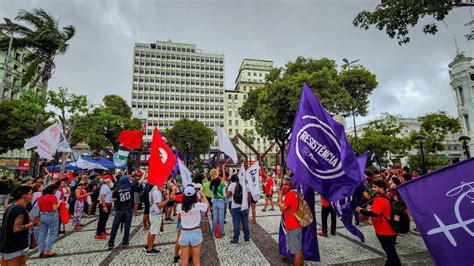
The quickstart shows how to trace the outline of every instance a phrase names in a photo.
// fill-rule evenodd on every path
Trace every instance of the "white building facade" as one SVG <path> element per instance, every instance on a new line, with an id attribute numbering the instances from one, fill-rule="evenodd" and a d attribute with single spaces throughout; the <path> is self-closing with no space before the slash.
<path id="1" fill-rule="evenodd" d="M 144 137 L 145 142 L 150 142 L 154 126 L 161 130 L 172 127 L 175 121 L 184 118 L 200 121 L 210 128 L 217 126 L 224 127 L 224 54 L 218 53 L 203 52 L 193 44 L 177 43 L 170 41 L 156 41 L 156 43 L 135 43 L 134 54 L 132 88 L 131 106 L 134 113 L 147 113 L 146 126 Z"/>
<path id="2" fill-rule="evenodd" d="M 473 128 L 474 124 L 474 65 L 472 65 L 472 57 L 467 57 L 460 52 L 449 65 L 449 71 L 451 80 L 450 84 L 454 94 L 459 118 L 462 125 L 462 131 L 461 135 L 468 136 L 472 139 L 468 145 L 472 155 L 474 149 L 474 132 Z"/>

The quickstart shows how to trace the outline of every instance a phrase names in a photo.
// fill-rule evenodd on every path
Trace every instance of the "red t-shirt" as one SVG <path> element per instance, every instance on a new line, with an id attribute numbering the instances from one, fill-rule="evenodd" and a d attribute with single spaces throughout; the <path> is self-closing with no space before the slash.
<path id="1" fill-rule="evenodd" d="M 391 216 L 391 211 L 390 204 L 388 200 L 382 197 L 376 197 L 373 202 L 371 209 L 372 212 L 380 215 L 376 217 L 371 217 L 371 218 L 376 234 L 381 235 L 385 235 L 390 236 L 397 235 L 397 232 L 393 230 L 391 226 L 388 222 Z M 387 194 L 384 196 L 389 197 L 389 195 Z"/>
<path id="2" fill-rule="evenodd" d="M 273 194 L 273 185 L 274 183 L 272 178 L 268 178 L 265 186 L 265 193 L 266 195 L 270 195 Z"/>
<path id="3" fill-rule="evenodd" d="M 292 230 L 301 228 L 301 226 L 298 222 L 296 218 L 294 217 L 293 212 L 289 211 L 288 208 L 290 208 L 295 212 L 298 208 L 298 197 L 296 192 L 295 191 L 291 191 L 287 193 L 283 202 L 284 205 L 289 207 L 284 210 L 284 218 L 287 230 Z"/>
<path id="4" fill-rule="evenodd" d="M 53 210 L 53 205 L 57 205 L 58 203 L 56 196 L 49 194 L 47 195 L 43 195 L 39 197 L 38 202 L 38 206 L 40 210 L 40 212 L 52 212 Z"/>
<path id="5" fill-rule="evenodd" d="M 322 195 L 321 198 L 321 205 L 325 207 L 329 207 L 333 206 L 331 204 L 331 202 L 327 201 Z"/>

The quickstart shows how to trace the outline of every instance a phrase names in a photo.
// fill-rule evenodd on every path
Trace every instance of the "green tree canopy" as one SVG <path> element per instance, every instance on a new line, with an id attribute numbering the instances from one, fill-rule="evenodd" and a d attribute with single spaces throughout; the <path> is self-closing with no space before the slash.
<path id="1" fill-rule="evenodd" d="M 197 157 L 202 154 L 208 153 L 211 145 L 214 139 L 214 135 L 213 131 L 204 125 L 203 123 L 196 120 L 191 120 L 184 118 L 175 122 L 172 128 L 166 130 L 166 132 L 171 139 L 179 146 L 181 152 L 187 154 L 191 154 Z"/>
<path id="2" fill-rule="evenodd" d="M 19 100 L 4 100 L 0 102 L 0 129 L 0 153 L 6 152 L 10 150 L 22 148 L 25 142 L 25 139 L 32 137 L 34 134 L 37 115 L 41 114 L 46 121 L 49 118 L 50 114 L 45 112 L 45 108 L 47 103 L 47 99 L 45 93 L 40 93 L 36 94 L 32 91 L 28 91 L 21 95 Z"/>
<path id="3" fill-rule="evenodd" d="M 422 19 L 426 17 L 432 18 L 431 21 L 423 26 L 423 32 L 429 34 L 436 34 L 438 30 L 437 22 L 445 20 L 444 19 L 454 7 L 468 6 L 473 4 L 461 3 L 461 0 L 408 0 L 383 0 L 377 6 L 374 11 L 363 11 L 358 14 L 353 21 L 354 26 L 367 30 L 372 25 L 380 31 L 385 29 L 387 35 L 391 38 L 396 37 L 400 45 L 410 42 L 409 29 L 415 26 Z"/>
<path id="4" fill-rule="evenodd" d="M 248 130 L 246 130 L 243 135 L 244 138 L 252 145 L 253 145 L 256 139 L 255 135 L 255 131 L 252 129 Z"/>
<path id="5" fill-rule="evenodd" d="M 350 92 L 345 88 L 344 83 L 350 80 L 364 83 L 362 76 L 368 77 L 373 81 L 375 76 L 367 75 L 368 71 L 364 67 L 343 70 L 344 75 L 338 71 L 335 61 L 327 58 L 317 59 L 299 57 L 293 62 L 288 62 L 284 68 L 275 68 L 270 71 L 266 78 L 266 84 L 262 87 L 249 92 L 247 99 L 239 109 L 239 113 L 243 120 L 255 119 L 256 130 L 259 135 L 270 140 L 274 140 L 282 153 L 282 162 L 284 165 L 284 155 L 299 102 L 303 85 L 305 81 L 317 96 L 328 111 L 333 114 L 346 114 L 350 112 L 349 105 L 353 99 Z M 367 82 L 372 86 L 375 82 Z"/>
<path id="6" fill-rule="evenodd" d="M 426 137 L 426 142 L 424 146 L 427 153 L 435 153 L 439 151 L 444 151 L 446 148 L 445 142 L 446 136 L 450 133 L 455 134 L 461 130 L 461 126 L 459 120 L 455 118 L 449 117 L 444 111 L 440 111 L 435 113 L 429 113 L 417 119 L 420 123 L 420 131 L 412 133 L 412 138 L 416 135 L 422 135 Z"/>
<path id="7" fill-rule="evenodd" d="M 0 24 L 0 30 L 4 31 L 13 31 L 16 36 L 13 40 L 12 45 L 12 49 L 26 49 L 31 52 L 24 60 L 27 64 L 27 68 L 22 80 L 22 87 L 31 82 L 33 87 L 40 79 L 44 87 L 47 87 L 47 81 L 50 80 L 55 68 L 55 56 L 65 53 L 69 46 L 68 41 L 75 35 L 75 28 L 71 25 L 66 26 L 61 29 L 59 27 L 59 20 L 56 20 L 53 16 L 42 9 L 38 8 L 33 10 L 32 12 L 21 10 L 15 19 L 24 24 L 13 23 L 13 30 L 8 24 L 4 23 Z M 0 51 L 7 51 L 11 37 L 7 35 L 0 35 Z"/>
<path id="8" fill-rule="evenodd" d="M 106 95 L 103 99 L 103 105 L 93 109 L 86 115 L 76 117 L 74 126 L 72 139 L 73 141 L 84 140 L 93 150 L 101 150 L 111 146 L 115 152 L 119 149 L 118 135 L 124 130 L 136 130 L 141 129 L 141 123 L 139 119 L 133 118 L 131 109 L 122 97 L 115 95 Z"/>

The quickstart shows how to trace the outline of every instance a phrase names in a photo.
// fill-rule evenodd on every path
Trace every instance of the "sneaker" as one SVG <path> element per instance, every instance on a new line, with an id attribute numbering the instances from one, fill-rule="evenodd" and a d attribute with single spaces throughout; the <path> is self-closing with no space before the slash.
<path id="1" fill-rule="evenodd" d="M 144 250 L 147 251 L 148 250 L 148 246 L 146 245 L 144 245 Z M 156 247 L 157 244 L 155 244 L 154 243 L 153 248 Z"/>
<path id="2" fill-rule="evenodd" d="M 97 235 L 99 236 L 95 236 L 95 240 L 106 240 L 106 236 L 102 235 Z"/>
<path id="3" fill-rule="evenodd" d="M 265 209 L 260 210 L 263 212 L 264 212 L 268 211 Z"/>
<path id="4" fill-rule="evenodd" d="M 334 232 L 335 233 L 331 232 L 331 235 L 334 236 L 337 234 Z"/>
<path id="5" fill-rule="evenodd" d="M 230 243 L 232 244 L 236 244 L 237 246 L 238 242 L 237 241 L 231 240 Z"/>
<path id="6" fill-rule="evenodd" d="M 319 232 L 318 235 L 321 236 L 327 237 L 328 236 L 327 233 L 321 232 Z"/>
<path id="7" fill-rule="evenodd" d="M 180 257 L 181 256 L 174 256 L 173 263 L 177 263 L 179 261 Z"/>
<path id="8" fill-rule="evenodd" d="M 112 235 L 111 234 L 107 232 L 105 232 L 101 235 L 108 236 Z"/>
<path id="9" fill-rule="evenodd" d="M 157 255 L 161 252 L 158 250 L 153 248 L 153 249 L 149 251 L 147 249 L 145 253 L 147 255 Z"/>
<path id="10" fill-rule="evenodd" d="M 246 239 L 245 241 L 247 244 L 250 240 L 251 239 Z"/>
<path id="11" fill-rule="evenodd" d="M 123 250 L 124 249 L 125 249 L 129 247 L 129 245 L 127 242 L 125 245 L 123 242 L 121 246 Z"/>
<path id="12" fill-rule="evenodd" d="M 112 246 L 108 246 L 108 250 L 113 250 L 114 247 Z"/>

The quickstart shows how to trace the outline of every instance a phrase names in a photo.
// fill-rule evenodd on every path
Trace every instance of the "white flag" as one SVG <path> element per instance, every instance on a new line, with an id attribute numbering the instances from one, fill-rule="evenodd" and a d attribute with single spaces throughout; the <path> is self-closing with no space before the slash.
<path id="1" fill-rule="evenodd" d="M 245 175 L 246 177 L 246 173 L 243 162 L 238 173 L 238 178 L 239 182 L 242 187 L 242 199 L 241 210 L 247 210 L 248 208 L 248 191 L 246 181 Z"/>
<path id="2" fill-rule="evenodd" d="M 221 128 L 216 126 L 216 131 L 218 139 L 219 147 L 219 149 L 230 157 L 234 163 L 237 163 L 238 159 L 237 158 L 237 153 L 234 146 L 233 145 L 229 138 L 224 132 Z"/>
<path id="3" fill-rule="evenodd" d="M 48 160 L 52 160 L 54 154 L 58 150 L 59 144 L 61 139 L 62 131 L 61 123 L 56 123 L 43 131 L 38 135 L 31 138 L 25 140 L 24 148 L 28 150 L 32 148 L 37 147 L 37 152 L 40 157 Z"/>
<path id="4" fill-rule="evenodd" d="M 246 172 L 246 179 L 248 186 L 248 190 L 250 191 L 254 201 L 258 201 L 260 198 L 260 187 L 259 168 L 259 164 L 257 160 L 256 162 L 249 167 Z"/>
<path id="5" fill-rule="evenodd" d="M 179 167 L 180 171 L 180 175 L 182 179 L 183 184 L 183 187 L 186 187 L 187 185 L 192 183 L 191 173 L 190 170 L 189 170 L 181 159 L 177 158 L 178 160 Z"/>

